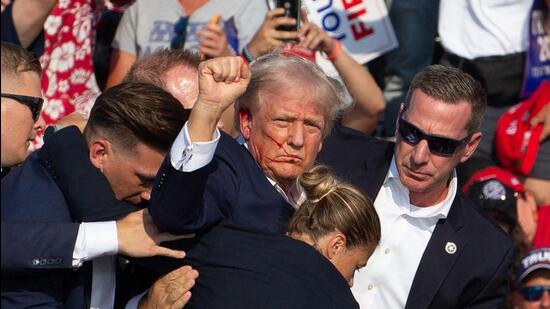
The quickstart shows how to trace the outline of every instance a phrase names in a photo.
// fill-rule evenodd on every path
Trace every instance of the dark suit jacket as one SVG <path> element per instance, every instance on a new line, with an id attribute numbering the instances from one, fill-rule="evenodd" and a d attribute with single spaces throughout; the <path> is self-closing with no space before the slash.
<path id="1" fill-rule="evenodd" d="M 507 281 L 514 253 L 512 241 L 503 231 L 479 210 L 478 206 L 468 200 L 462 193 L 458 192 L 454 200 L 447 218 L 439 220 L 424 252 L 412 284 L 405 308 L 502 308 L 507 289 Z M 351 129 L 336 125 L 330 135 L 325 141 L 323 150 L 318 157 L 318 161 L 331 167 L 339 176 L 355 185 L 374 201 L 387 174 L 393 153 L 394 144 L 372 138 Z M 444 248 L 447 242 L 454 242 L 459 250 L 453 254 L 447 254 Z"/>
<path id="2" fill-rule="evenodd" d="M 270 183 L 257 163 L 246 148 L 227 135 L 221 132 L 221 137 L 212 162 L 200 169 L 192 172 L 181 172 L 171 167 L 170 158 L 166 158 L 158 173 L 154 183 L 149 209 L 155 224 L 161 229 L 176 234 L 183 234 L 207 229 L 220 222 L 224 219 L 230 219 L 237 223 L 267 231 L 282 232 L 286 223 L 295 210 Z"/>
<path id="3" fill-rule="evenodd" d="M 72 270 L 72 256 L 79 225 L 72 222 L 106 220 L 113 220 L 136 208 L 116 201 L 109 185 L 103 177 L 91 164 L 88 159 L 87 147 L 82 136 L 76 127 L 62 129 L 50 139 L 39 152 L 34 153 L 19 167 L 11 171 L 2 181 L 1 211 L 2 219 L 2 307 L 21 307 L 41 304 L 46 307 L 55 307 L 61 304 L 71 308 L 86 307 L 89 300 L 89 288 L 91 281 L 90 265 L 86 265 L 77 271 Z M 109 208 L 103 213 L 103 208 Z"/>
<path id="4" fill-rule="evenodd" d="M 336 309 L 359 308 L 346 281 L 334 266 L 310 245 L 280 234 L 253 229 L 232 223 L 225 222 L 218 226 L 214 227 L 210 232 L 200 239 L 199 243 L 189 252 L 186 258 L 187 262 L 199 271 L 199 276 L 193 289 L 191 300 L 184 308 L 252 308 L 286 308 L 290 309 L 295 308 L 332 308 Z"/>

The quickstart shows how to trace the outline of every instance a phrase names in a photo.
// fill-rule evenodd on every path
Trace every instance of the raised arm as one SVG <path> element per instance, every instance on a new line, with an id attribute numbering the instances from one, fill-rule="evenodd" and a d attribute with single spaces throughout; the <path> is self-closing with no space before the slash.
<path id="1" fill-rule="evenodd" d="M 56 3 L 56 0 L 18 0 L 13 2 L 12 13 L 13 22 L 17 33 L 18 38 L 22 47 L 27 48 L 38 36 L 44 28 L 44 24 L 51 11 L 54 7 Z"/>
<path id="2" fill-rule="evenodd" d="M 342 125 L 369 134 L 375 129 L 379 115 L 385 110 L 385 101 L 381 90 L 368 70 L 368 69 L 357 62 L 342 48 L 340 42 L 331 38 L 330 36 L 316 25 L 312 23 L 305 22 L 300 31 L 301 40 L 299 46 L 324 52 L 332 62 L 343 80 L 346 87 L 354 100 L 354 104 L 345 113 L 342 120 Z"/>

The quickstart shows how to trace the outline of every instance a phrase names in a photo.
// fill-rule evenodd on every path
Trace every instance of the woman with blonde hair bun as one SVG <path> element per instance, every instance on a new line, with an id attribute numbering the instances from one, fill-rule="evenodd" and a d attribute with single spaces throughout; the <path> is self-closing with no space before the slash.
<path id="1" fill-rule="evenodd" d="M 319 165 L 304 173 L 300 178 L 300 183 L 307 195 L 307 200 L 303 203 L 290 220 L 287 234 L 292 238 L 301 240 L 313 246 L 335 266 L 348 282 L 349 286 L 353 286 L 353 275 L 355 270 L 363 267 L 379 242 L 381 235 L 379 218 L 371 202 L 365 196 L 352 186 L 338 181 L 331 174 L 329 169 L 325 166 Z"/>
<path id="2" fill-rule="evenodd" d="M 301 175 L 300 182 L 308 198 L 295 213 L 288 224 L 287 236 L 240 225 L 229 221 L 224 221 L 199 239 L 199 243 L 188 253 L 185 261 L 200 272 L 186 308 L 359 308 L 349 287 L 353 285 L 353 275 L 356 270 L 364 266 L 380 239 L 380 223 L 372 203 L 353 187 L 336 180 L 325 166 L 318 166 Z"/>

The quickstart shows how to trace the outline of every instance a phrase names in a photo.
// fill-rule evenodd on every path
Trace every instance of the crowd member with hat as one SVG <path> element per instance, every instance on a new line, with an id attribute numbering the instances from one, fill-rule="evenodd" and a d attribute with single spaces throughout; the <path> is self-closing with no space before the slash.
<path id="1" fill-rule="evenodd" d="M 514 270 L 518 269 L 522 256 L 527 252 L 530 247 L 530 239 L 525 234 L 535 235 L 536 222 L 532 215 L 533 209 L 536 213 L 536 205 L 532 194 L 526 192 L 518 177 L 506 170 L 495 166 L 487 166 L 474 173 L 462 188 L 462 191 L 474 202 L 481 206 L 484 212 L 490 217 L 512 238 L 516 251 L 516 257 L 512 266 Z M 512 275 L 509 279 L 509 283 L 512 291 L 516 281 L 513 270 Z M 511 303 L 512 299 L 510 294 L 507 301 Z"/>
<path id="2" fill-rule="evenodd" d="M 530 98 L 513 107 L 500 118 L 498 125 L 495 140 L 496 154 L 500 164 L 505 168 L 521 176 L 525 190 L 533 193 L 538 209 L 533 210 L 533 214 L 525 213 L 526 217 L 519 219 L 529 239 L 535 246 L 550 245 L 550 220 L 549 211 L 545 206 L 550 206 L 550 140 L 543 124 L 547 119 L 548 110 L 550 110 L 550 81 L 543 81 Z M 535 222 L 529 226 L 530 222 Z"/>
<path id="3" fill-rule="evenodd" d="M 462 191 L 467 194 L 470 199 L 480 205 L 488 215 L 494 219 L 513 239 L 521 240 L 526 245 L 530 247 L 536 232 L 537 226 L 537 205 L 533 194 L 524 188 L 519 177 L 508 171 L 502 168 L 494 166 L 487 166 L 474 173 L 465 184 L 462 188 Z"/>
<path id="4" fill-rule="evenodd" d="M 522 309 L 537 308 L 550 308 L 550 247 L 543 247 L 531 251 L 523 258 L 517 275 L 517 289 L 514 298 L 514 308 Z"/>
<path id="5" fill-rule="evenodd" d="M 495 166 L 490 166 L 475 172 L 462 189 L 470 199 L 478 204 L 510 235 L 517 225 L 518 226 L 517 202 L 525 190 L 517 177 L 510 172 Z"/>

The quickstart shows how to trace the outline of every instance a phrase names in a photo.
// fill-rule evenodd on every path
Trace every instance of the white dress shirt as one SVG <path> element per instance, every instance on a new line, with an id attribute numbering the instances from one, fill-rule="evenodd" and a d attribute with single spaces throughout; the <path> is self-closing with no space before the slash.
<path id="1" fill-rule="evenodd" d="M 456 194 L 457 186 L 456 174 L 454 170 L 449 186 L 448 194 L 442 202 L 429 207 L 416 207 L 410 203 L 409 190 L 401 184 L 394 156 L 384 182 L 374 203 L 375 208 L 379 216 L 381 224 L 381 242 L 370 258 L 365 268 L 355 274 L 352 291 L 361 308 L 380 309 L 404 308 L 408 297 L 415 274 L 425 249 L 439 219 L 446 218 Z"/>
<path id="2" fill-rule="evenodd" d="M 82 223 L 80 224 L 73 254 L 72 266 L 76 268 L 79 267 L 86 261 L 93 260 L 92 269 L 92 288 L 91 293 L 90 308 L 113 308 L 114 304 L 116 281 L 116 268 L 114 255 L 118 253 L 118 238 L 115 220 L 110 222 Z"/>

